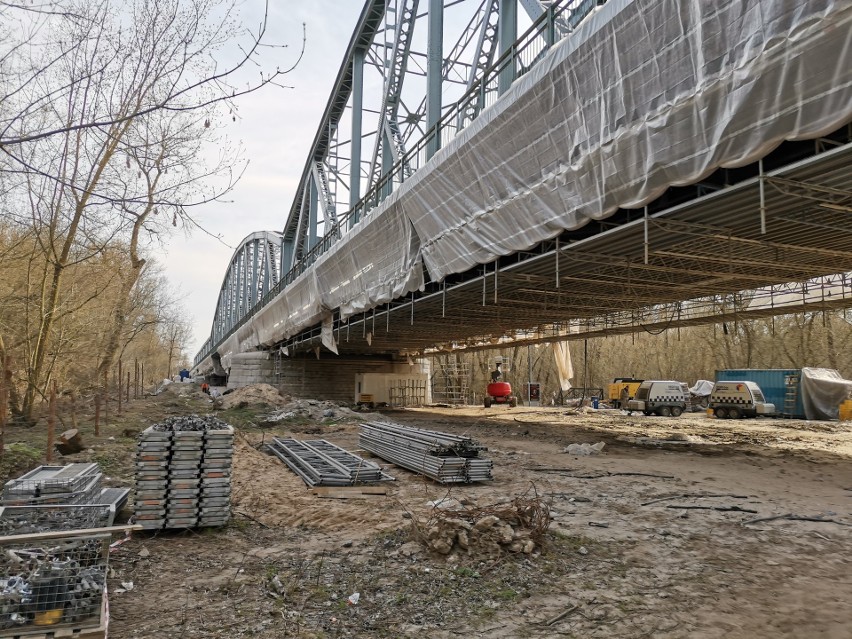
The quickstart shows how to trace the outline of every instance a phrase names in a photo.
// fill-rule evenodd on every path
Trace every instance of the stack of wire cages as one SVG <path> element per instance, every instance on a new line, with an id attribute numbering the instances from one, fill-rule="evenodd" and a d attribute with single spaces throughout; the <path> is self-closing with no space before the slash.
<path id="1" fill-rule="evenodd" d="M 91 527 L 104 524 L 110 516 L 108 505 L 81 505 L 75 517 L 65 508 L 58 508 L 51 513 L 51 507 L 5 507 L 0 517 L 0 528 L 5 536 L 0 536 L 0 637 L 25 637 L 39 631 L 55 637 L 61 636 L 94 638 L 105 637 L 108 621 L 106 587 L 111 530 Z M 78 526 L 88 527 L 81 531 Z"/>
<path id="2" fill-rule="evenodd" d="M 9 481 L 4 485 L 2 499 L 4 505 L 30 505 L 99 503 L 101 494 L 101 485 L 102 475 L 96 463 L 73 463 L 65 466 L 41 466 L 15 479 Z"/>

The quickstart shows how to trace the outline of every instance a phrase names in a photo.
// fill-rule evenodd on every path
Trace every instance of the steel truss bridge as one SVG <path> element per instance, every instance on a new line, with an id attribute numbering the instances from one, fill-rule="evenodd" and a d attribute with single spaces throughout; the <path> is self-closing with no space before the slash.
<path id="1" fill-rule="evenodd" d="M 579 338 L 852 306 L 852 161 L 852 72 L 841 58 L 852 33 L 852 9 L 830 0 L 803 0 L 800 15 L 743 27 L 742 15 L 770 16 L 778 0 L 721 1 L 707 16 L 692 15 L 697 36 L 683 36 L 683 51 L 695 56 L 675 87 L 652 87 L 645 102 L 637 98 L 652 79 L 670 69 L 645 70 L 668 23 L 674 33 L 690 33 L 689 16 L 675 20 L 661 12 L 678 7 L 678 1 L 626 0 L 368 0 L 360 17 L 317 132 L 283 231 L 251 233 L 235 252 L 223 281 L 210 336 L 194 361 L 201 370 L 236 352 L 279 347 L 291 355 L 324 347 L 342 353 L 422 354 L 428 351 Z M 784 29 L 787 49 L 753 55 L 754 75 L 735 80 L 757 92 L 761 78 L 780 81 L 736 104 L 736 83 L 718 98 L 726 62 L 734 66 L 738 43 L 772 39 L 771 29 Z M 817 59 L 833 74 L 790 98 L 759 108 L 776 91 L 799 90 L 782 84 Z M 677 94 L 698 65 L 699 52 L 718 74 L 720 87 L 689 87 L 690 112 L 682 116 Z M 707 61 L 708 24 L 721 25 L 737 11 L 727 42 L 717 33 L 730 60 Z M 609 56 L 604 47 L 626 40 L 643 19 L 647 39 Z M 683 167 L 701 154 L 680 142 L 685 136 L 707 146 L 701 170 Z M 667 54 L 675 68 L 678 39 L 660 41 L 658 66 Z M 624 75 L 607 85 L 606 64 Z M 580 73 L 598 71 L 597 86 Z M 586 155 L 594 168 L 579 177 Z"/>

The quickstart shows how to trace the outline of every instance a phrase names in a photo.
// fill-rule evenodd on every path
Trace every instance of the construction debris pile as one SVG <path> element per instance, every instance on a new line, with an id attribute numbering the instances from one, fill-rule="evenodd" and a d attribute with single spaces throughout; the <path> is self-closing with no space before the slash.
<path id="1" fill-rule="evenodd" d="M 231 476 L 234 428 L 215 417 L 201 417 L 193 415 L 186 417 L 172 417 L 150 427 L 140 434 L 136 453 L 136 493 L 134 507 L 136 522 L 147 529 L 223 526 L 230 517 Z"/>
<path id="2" fill-rule="evenodd" d="M 383 472 L 380 466 L 325 440 L 306 440 L 284 439 L 275 437 L 267 448 L 278 457 L 310 487 L 325 486 L 352 486 L 394 479 Z"/>
<path id="3" fill-rule="evenodd" d="M 415 535 L 431 550 L 446 555 L 454 551 L 462 551 L 475 554 L 481 553 L 496 557 L 505 552 L 531 554 L 540 543 L 550 524 L 550 508 L 541 498 L 518 497 L 509 504 L 484 507 L 460 507 L 456 509 L 447 509 L 436 507 L 428 521 L 414 526 Z"/>
<path id="4" fill-rule="evenodd" d="M 362 448 L 390 462 L 407 469 L 424 475 L 442 484 L 453 483 L 468 483 L 492 480 L 492 460 L 479 457 L 479 453 L 488 449 L 469 437 L 458 436 L 436 431 L 406 427 L 399 424 L 379 422 L 367 422 L 361 424 L 359 443 Z"/>

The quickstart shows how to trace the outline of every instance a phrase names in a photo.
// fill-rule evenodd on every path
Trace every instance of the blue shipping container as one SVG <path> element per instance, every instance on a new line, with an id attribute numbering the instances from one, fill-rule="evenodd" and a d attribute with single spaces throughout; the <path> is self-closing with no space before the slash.
<path id="1" fill-rule="evenodd" d="M 795 407 L 792 417 L 804 419 L 805 417 L 801 389 L 801 369 L 725 369 L 716 371 L 716 381 L 751 381 L 757 383 L 763 392 L 767 402 L 773 403 L 778 414 L 785 414 L 786 380 L 787 376 L 794 375 L 799 377 Z"/>

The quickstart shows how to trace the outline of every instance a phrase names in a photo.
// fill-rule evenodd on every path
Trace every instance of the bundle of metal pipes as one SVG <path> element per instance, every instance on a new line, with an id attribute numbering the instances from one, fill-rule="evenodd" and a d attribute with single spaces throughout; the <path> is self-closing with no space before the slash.
<path id="1" fill-rule="evenodd" d="M 492 460 L 479 457 L 479 453 L 488 449 L 471 438 L 435 431 L 407 427 L 398 424 L 379 422 L 361 423 L 360 440 L 361 448 L 399 466 L 424 475 L 440 483 L 467 483 L 492 480 Z"/>
<path id="2" fill-rule="evenodd" d="M 385 474 L 379 466 L 325 440 L 311 440 L 301 441 L 293 439 L 284 439 L 275 437 L 268 446 L 269 450 L 278 457 L 310 487 L 321 486 L 352 486 L 365 483 L 393 480 L 391 476 Z"/>

